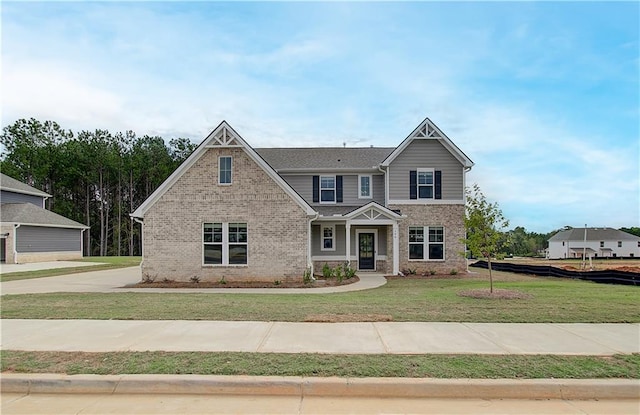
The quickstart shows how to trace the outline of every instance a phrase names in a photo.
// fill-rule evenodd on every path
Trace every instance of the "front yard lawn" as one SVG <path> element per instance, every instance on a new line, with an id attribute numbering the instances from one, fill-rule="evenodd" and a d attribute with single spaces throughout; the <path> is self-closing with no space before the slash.
<path id="1" fill-rule="evenodd" d="M 476 274 L 447 278 L 391 279 L 386 285 L 376 289 L 336 294 L 313 295 L 301 294 L 251 294 L 167 293 L 65 293 L 8 295 L 2 296 L 1 318 L 50 319 L 105 319 L 172 320 L 301 321 L 320 315 L 344 317 L 349 321 L 367 321 L 372 316 L 380 315 L 393 321 L 444 322 L 561 322 L 619 323 L 640 322 L 640 287 L 598 284 L 585 281 L 525 276 L 494 271 L 496 288 L 514 290 L 529 294 L 529 299 L 478 299 L 459 296 L 460 291 L 487 288 L 488 283 L 482 269 Z"/>
<path id="2" fill-rule="evenodd" d="M 330 376 L 351 377 L 419 377 L 442 378 L 500 378 L 504 379 L 525 378 L 574 378 L 579 379 L 602 378 L 625 378 L 636 379 L 640 377 L 640 355 L 616 355 L 611 357 L 542 355 L 536 356 L 436 355 L 335 355 L 313 354 L 167 352 L 119 352 L 97 353 L 3 351 L 1 358 L 1 372 L 87 374 L 196 374 L 219 375 L 286 376 L 324 377 Z"/>

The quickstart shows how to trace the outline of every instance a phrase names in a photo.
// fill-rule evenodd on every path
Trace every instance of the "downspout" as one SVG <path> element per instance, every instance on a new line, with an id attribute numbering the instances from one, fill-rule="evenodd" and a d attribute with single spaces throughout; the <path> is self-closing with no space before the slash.
<path id="1" fill-rule="evenodd" d="M 80 237 L 81 247 L 80 251 L 81 253 L 81 257 L 84 257 L 84 232 L 88 229 L 83 228 L 82 230 L 81 228 L 81 239 Z"/>
<path id="2" fill-rule="evenodd" d="M 463 204 L 465 211 L 465 218 L 466 216 L 466 173 L 470 171 L 472 167 L 468 166 L 463 168 Z M 465 243 L 464 256 L 467 274 L 472 272 L 469 270 L 468 247 L 466 243 Z M 463 218 L 464 236 L 466 242 L 467 238 L 467 233 L 466 226 L 464 226 L 464 220 Z"/>
<path id="3" fill-rule="evenodd" d="M 18 260 L 17 243 L 17 229 L 22 225 L 20 224 L 14 224 L 14 228 L 13 245 L 13 254 L 14 258 L 13 262 L 14 264 L 18 264 Z"/>
<path id="4" fill-rule="evenodd" d="M 135 221 L 141 225 L 141 243 L 140 241 L 141 247 L 141 255 L 142 259 L 140 265 L 140 267 L 142 270 L 145 257 L 144 252 L 144 221 L 136 217 L 131 216 Z"/>
<path id="5" fill-rule="evenodd" d="M 308 246 L 307 250 L 308 262 L 308 267 L 311 272 L 311 277 L 312 281 L 315 280 L 314 273 L 314 267 L 312 259 L 312 222 L 319 218 L 319 213 L 316 212 L 314 217 L 311 217 L 308 221 Z"/>
<path id="6" fill-rule="evenodd" d="M 382 169 L 381 165 L 379 165 L 378 164 L 377 169 L 384 174 L 385 184 L 385 207 L 389 208 L 388 207 L 388 182 L 388 177 L 387 170 Z M 373 193 L 372 191 L 372 195 L 373 197 Z"/>

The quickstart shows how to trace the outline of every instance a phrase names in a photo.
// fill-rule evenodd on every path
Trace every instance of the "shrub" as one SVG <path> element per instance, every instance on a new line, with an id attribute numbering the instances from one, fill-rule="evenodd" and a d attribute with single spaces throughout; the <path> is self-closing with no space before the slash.
<path id="1" fill-rule="evenodd" d="M 308 284 L 312 283 L 313 279 L 312 280 L 311 269 L 309 266 L 305 271 L 303 275 L 303 282 L 305 285 Z"/>
<path id="2" fill-rule="evenodd" d="M 155 281 L 156 277 L 149 274 L 144 274 L 142 277 L 142 282 L 145 283 L 152 283 Z"/>
<path id="3" fill-rule="evenodd" d="M 452 275 L 457 275 L 458 273 L 459 272 L 455 269 L 452 269 L 449 274 Z"/>
<path id="4" fill-rule="evenodd" d="M 283 283 L 279 280 L 274 280 L 274 285 L 277 286 L 281 285 Z"/>
<path id="5" fill-rule="evenodd" d="M 191 282 L 195 284 L 199 283 L 200 282 L 200 278 L 197 276 L 192 276 L 190 279 Z"/>
<path id="6" fill-rule="evenodd" d="M 348 265 L 349 264 L 345 262 L 343 266 L 345 278 L 348 279 L 350 279 L 354 277 L 356 273 L 356 270 Z"/>
<path id="7" fill-rule="evenodd" d="M 342 268 L 340 265 L 337 265 L 332 271 L 332 275 L 337 278 L 338 283 L 340 283 L 343 281 L 344 275 Z"/>
<path id="8" fill-rule="evenodd" d="M 222 285 L 226 285 L 227 281 L 226 281 L 224 276 L 222 276 L 222 278 L 217 282 Z"/>
<path id="9" fill-rule="evenodd" d="M 323 276 L 326 280 L 327 279 L 332 277 L 332 270 L 326 262 L 323 266 L 322 271 Z"/>
<path id="10" fill-rule="evenodd" d="M 429 271 L 430 276 L 431 275 L 435 275 L 436 273 L 436 271 L 432 269 L 432 270 Z"/>

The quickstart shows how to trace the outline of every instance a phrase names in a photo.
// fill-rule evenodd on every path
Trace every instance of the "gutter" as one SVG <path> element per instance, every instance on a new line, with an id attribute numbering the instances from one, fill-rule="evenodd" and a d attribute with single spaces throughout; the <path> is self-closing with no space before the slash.
<path id="1" fill-rule="evenodd" d="M 308 263 L 308 267 L 311 271 L 311 278 L 313 282 L 315 280 L 314 273 L 314 268 L 312 258 L 312 222 L 319 218 L 320 214 L 316 212 L 315 215 L 311 216 L 309 214 L 308 227 L 308 245 L 307 249 Z"/>

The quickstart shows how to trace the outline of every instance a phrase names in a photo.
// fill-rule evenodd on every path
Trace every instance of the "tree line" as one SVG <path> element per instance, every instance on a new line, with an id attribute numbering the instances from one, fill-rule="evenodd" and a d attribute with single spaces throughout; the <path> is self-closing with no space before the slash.
<path id="1" fill-rule="evenodd" d="M 84 254 L 90 256 L 125 255 L 141 255 L 140 227 L 129 216 L 191 153 L 197 147 L 187 138 L 170 139 L 167 143 L 162 137 L 145 135 L 138 136 L 132 131 L 112 133 L 106 130 L 84 131 L 77 133 L 64 129 L 52 121 L 42 122 L 33 118 L 20 120 L 3 128 L 0 140 L 3 147 L 0 169 L 3 173 L 52 195 L 46 202 L 49 210 L 91 227 L 85 233 Z"/>

